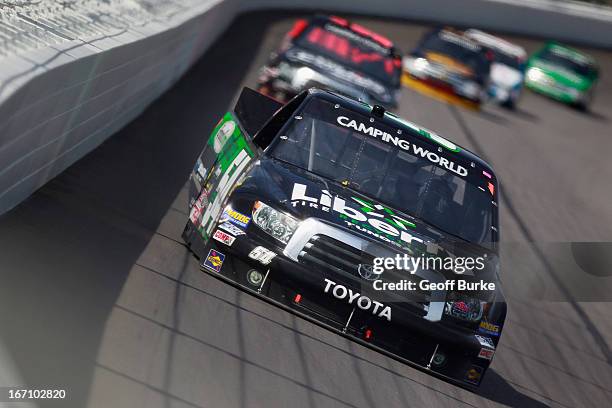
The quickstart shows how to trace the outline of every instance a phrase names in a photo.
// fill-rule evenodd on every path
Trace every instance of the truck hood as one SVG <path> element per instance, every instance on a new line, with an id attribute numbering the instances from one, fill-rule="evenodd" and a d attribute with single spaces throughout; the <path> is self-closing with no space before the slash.
<path id="1" fill-rule="evenodd" d="M 542 71 L 546 75 L 561 85 L 577 89 L 582 91 L 587 89 L 592 85 L 592 81 L 585 76 L 579 75 L 572 71 L 557 65 L 553 64 L 537 59 L 535 59 L 529 64 L 529 68 L 536 68 Z"/>
<path id="2" fill-rule="evenodd" d="M 425 52 L 425 58 L 431 63 L 436 64 L 444 69 L 450 73 L 459 75 L 468 78 L 474 77 L 474 73 L 472 69 L 457 59 L 447 55 L 439 53 L 433 52 Z"/>
<path id="3" fill-rule="evenodd" d="M 431 59 L 416 54 L 404 57 L 403 62 L 403 67 L 412 75 L 419 78 L 433 78 L 450 84 L 453 86 L 459 86 L 469 81 L 473 81 L 480 84 L 479 80 L 471 69 L 449 57 L 438 57 Z M 426 55 L 430 56 L 433 54 L 429 53 Z"/>
<path id="4" fill-rule="evenodd" d="M 378 101 L 384 104 L 394 104 L 393 97 L 394 91 L 379 81 L 362 73 L 356 71 L 329 58 L 298 47 L 292 47 L 284 53 L 283 58 L 290 63 L 296 65 L 301 65 L 310 69 L 310 71 L 304 69 L 304 78 L 299 78 L 301 73 L 299 67 L 294 74 L 291 82 L 303 89 L 306 89 L 312 86 L 324 87 L 332 89 L 356 99 L 363 98 L 365 92 Z"/>
<path id="5" fill-rule="evenodd" d="M 478 245 L 461 240 L 396 209 L 390 208 L 356 191 L 297 167 L 274 159 L 264 157 L 255 164 L 240 187 L 234 193 L 235 199 L 259 200 L 300 220 L 315 218 L 347 230 L 368 240 L 386 246 L 396 253 L 412 255 L 422 253 L 428 253 L 432 255 L 481 256 L 485 253 L 495 257 L 494 253 Z"/>

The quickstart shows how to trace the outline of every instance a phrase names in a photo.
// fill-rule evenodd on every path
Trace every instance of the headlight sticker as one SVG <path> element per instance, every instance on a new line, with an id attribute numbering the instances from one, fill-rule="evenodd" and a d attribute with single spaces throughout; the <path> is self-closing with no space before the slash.
<path id="1" fill-rule="evenodd" d="M 483 348 L 481 348 L 480 353 L 479 351 L 478 357 L 481 358 L 488 360 L 492 360 L 493 356 L 495 352 L 494 350 Z"/>
<path id="2" fill-rule="evenodd" d="M 470 367 L 470 368 L 466 373 L 465 381 L 469 383 L 475 384 L 478 385 L 481 379 L 484 369 L 481 367 L 474 365 Z"/>
<path id="3" fill-rule="evenodd" d="M 478 340 L 481 345 L 481 346 L 486 347 L 491 349 L 495 349 L 495 347 L 493 341 L 488 337 L 481 336 L 479 335 L 475 335 L 476 339 Z"/>
<path id="4" fill-rule="evenodd" d="M 277 254 L 274 252 L 262 246 L 258 246 L 252 250 L 248 255 L 251 259 L 259 261 L 262 265 L 268 265 Z"/>
<path id="5" fill-rule="evenodd" d="M 243 235 L 246 233 L 244 231 L 235 225 L 230 222 L 225 222 L 218 225 L 218 228 L 227 232 L 228 233 L 233 235 L 234 236 L 238 236 Z"/>
<path id="6" fill-rule="evenodd" d="M 246 228 L 250 222 L 251 218 L 243 214 L 228 207 L 226 208 L 221 217 L 220 222 L 228 221 L 243 228 Z"/>
<path id="7" fill-rule="evenodd" d="M 500 327 L 497 325 L 484 321 L 483 320 L 480 324 L 479 328 L 479 332 L 493 336 L 499 336 Z"/>
<path id="8" fill-rule="evenodd" d="M 214 239 L 228 246 L 231 246 L 234 242 L 236 238 L 221 230 L 217 229 L 213 235 L 213 239 Z"/>
<path id="9" fill-rule="evenodd" d="M 209 253 L 201 264 L 201 266 L 214 272 L 220 272 L 222 266 L 225 258 L 225 255 L 222 253 L 213 249 L 210 249 Z"/>
<path id="10" fill-rule="evenodd" d="M 490 360 L 492 359 L 495 352 L 495 346 L 491 338 L 478 335 L 474 335 L 477 339 L 482 347 L 479 352 L 478 357 Z"/>
<path id="11" fill-rule="evenodd" d="M 236 126 L 235 122 L 231 120 L 228 120 L 219 128 L 214 137 L 213 147 L 216 154 L 220 153 L 226 143 L 234 133 Z"/>

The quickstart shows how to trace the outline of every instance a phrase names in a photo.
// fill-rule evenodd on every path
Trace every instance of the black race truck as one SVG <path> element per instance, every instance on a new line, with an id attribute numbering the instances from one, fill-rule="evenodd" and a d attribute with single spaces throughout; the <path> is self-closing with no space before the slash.
<path id="1" fill-rule="evenodd" d="M 436 134 L 400 118 L 378 105 L 371 106 L 328 91 L 313 89 L 302 92 L 285 105 L 245 87 L 233 111 L 226 113 L 212 132 L 190 178 L 190 213 L 183 237 L 200 261 L 201 269 L 237 287 L 366 346 L 470 388 L 478 386 L 495 353 L 505 320 L 506 306 L 498 280 L 498 182 L 491 167 L 475 155 Z"/>
<path id="2" fill-rule="evenodd" d="M 400 85 L 401 67 L 401 57 L 391 41 L 385 37 L 357 24 L 336 16 L 315 16 L 308 20 L 298 20 L 287 34 L 278 51 L 273 53 L 267 64 L 262 68 L 258 81 L 258 90 L 280 101 L 285 102 L 304 90 L 314 87 L 329 89 L 347 96 L 392 108 L 397 106 Z"/>

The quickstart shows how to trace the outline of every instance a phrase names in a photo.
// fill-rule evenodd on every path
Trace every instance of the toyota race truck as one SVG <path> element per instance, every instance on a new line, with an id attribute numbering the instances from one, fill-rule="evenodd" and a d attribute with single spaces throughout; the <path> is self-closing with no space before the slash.
<path id="1" fill-rule="evenodd" d="M 285 38 L 278 52 L 272 55 L 267 65 L 262 68 L 258 81 L 258 90 L 280 101 L 285 102 L 302 91 L 312 87 L 329 89 L 350 97 L 392 108 L 397 107 L 400 84 L 401 58 L 390 40 L 357 24 L 336 16 L 316 16 L 308 20 L 298 20 Z"/>
<path id="2" fill-rule="evenodd" d="M 523 87 L 525 66 L 527 54 L 523 47 L 509 42 L 503 39 L 476 29 L 468 29 L 465 33 L 466 36 L 480 44 L 490 49 L 493 54 L 493 60 L 491 64 L 490 75 L 490 85 L 488 91 L 489 95 L 498 103 L 511 109 L 515 107 L 519 99 Z"/>
<path id="3" fill-rule="evenodd" d="M 532 55 L 527 62 L 525 85 L 532 90 L 562 102 L 576 107 L 583 110 L 587 110 L 593 98 L 594 91 L 599 75 L 598 68 L 593 58 L 572 48 L 553 42 L 549 42 L 541 49 Z"/>
<path id="4" fill-rule="evenodd" d="M 506 305 L 498 280 L 498 183 L 493 169 L 474 154 L 431 132 L 398 117 L 378 105 L 373 106 L 327 91 L 312 89 L 302 92 L 283 106 L 275 100 L 245 87 L 233 111 L 228 112 L 216 125 L 190 177 L 190 212 L 182 237 L 200 260 L 201 270 L 365 346 L 468 388 L 478 387 L 495 353 L 505 321 Z M 389 260 L 411 260 L 413 268 L 386 265 Z M 468 266 L 466 259 L 480 259 Z"/>
<path id="5" fill-rule="evenodd" d="M 418 45 L 410 54 L 404 57 L 403 66 L 402 83 L 426 95 L 454 104 L 473 109 L 479 109 L 481 105 L 487 98 L 487 92 L 489 85 L 491 61 L 492 57 L 490 50 L 467 37 L 461 32 L 448 28 L 434 30 L 423 36 Z"/>

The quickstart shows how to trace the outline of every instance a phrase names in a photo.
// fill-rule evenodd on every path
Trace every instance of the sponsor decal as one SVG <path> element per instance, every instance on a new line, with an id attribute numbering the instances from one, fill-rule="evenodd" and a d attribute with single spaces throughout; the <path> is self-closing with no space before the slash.
<path id="1" fill-rule="evenodd" d="M 213 162 L 208 173 L 205 189 L 209 192 L 209 198 L 198 225 L 198 231 L 206 241 L 210 238 L 217 221 L 222 212 L 225 199 L 252 160 L 254 153 L 248 141 L 234 121 L 232 114 L 228 112 L 219 123 L 210 136 L 208 143 L 201 156 L 203 163 L 207 165 Z M 217 137 L 220 129 L 228 122 L 234 123 L 234 129 L 228 140 L 224 144 L 219 153 L 215 151 L 216 140 L 222 140 Z M 223 130 L 221 134 L 227 134 L 227 130 Z M 229 125 L 224 128 L 229 129 L 233 125 Z"/>
<path id="2" fill-rule="evenodd" d="M 250 222 L 251 218 L 241 213 L 230 208 L 226 208 L 220 220 L 222 222 L 228 221 L 241 227 L 246 228 Z"/>
<path id="3" fill-rule="evenodd" d="M 229 222 L 226 222 L 219 225 L 218 228 L 223 230 L 235 236 L 245 235 L 245 232 L 233 224 Z"/>
<path id="4" fill-rule="evenodd" d="M 457 318 L 471 321 L 478 320 L 482 317 L 483 312 L 483 308 L 480 301 L 476 299 L 470 299 L 466 300 L 447 301 L 444 309 L 445 313 Z M 462 291 L 467 290 L 471 290 L 471 285 L 468 289 L 468 285 L 475 284 L 478 289 L 487 290 L 495 290 L 495 284 L 490 282 L 486 282 L 481 279 L 479 283 L 473 282 L 468 282 L 464 280 L 457 280 L 457 290 Z"/>
<path id="5" fill-rule="evenodd" d="M 500 328 L 499 326 L 485 321 L 482 321 L 479 326 L 479 330 L 481 333 L 488 334 L 494 336 L 499 336 Z"/>
<path id="6" fill-rule="evenodd" d="M 475 336 L 481 345 L 481 346 L 486 347 L 491 349 L 495 349 L 494 343 L 493 342 L 491 338 L 478 335 L 475 335 Z"/>
<path id="7" fill-rule="evenodd" d="M 459 301 L 453 303 L 453 310 L 454 310 L 458 311 L 461 315 L 466 314 L 470 312 L 470 309 L 465 302 L 461 301 Z"/>
<path id="8" fill-rule="evenodd" d="M 381 303 L 359 293 L 355 292 L 351 289 L 325 278 L 326 285 L 324 289 L 324 293 L 331 293 L 335 298 L 347 301 L 350 305 L 354 305 L 363 310 L 381 318 L 391 321 L 391 308 Z"/>
<path id="9" fill-rule="evenodd" d="M 488 360 L 492 360 L 493 356 L 495 352 L 494 350 L 483 348 L 481 348 L 480 353 L 479 351 L 478 357 L 481 358 Z"/>
<path id="10" fill-rule="evenodd" d="M 410 153 L 415 156 L 423 158 L 462 177 L 467 176 L 468 170 L 464 167 L 446 158 L 435 152 L 422 147 L 403 139 L 398 136 L 394 136 L 389 133 L 379 129 L 371 124 L 365 124 L 349 118 L 345 116 L 338 116 L 336 119 L 337 123 L 341 126 L 353 129 L 361 133 L 381 140 L 386 143 L 394 145 Z M 440 137 L 436 137 L 435 141 L 439 143 Z"/>
<path id="11" fill-rule="evenodd" d="M 202 217 L 201 226 L 201 232 L 205 239 L 209 237 L 214 225 L 214 221 L 221 211 L 221 207 L 223 200 L 227 195 L 236 181 L 240 176 L 252 158 L 250 157 L 246 150 L 241 150 L 230 163 L 225 172 L 221 171 L 220 178 L 216 188 L 211 193 L 211 198 L 210 203 L 207 207 Z"/>
<path id="12" fill-rule="evenodd" d="M 224 122 L 221 126 L 217 131 L 214 137 L 214 141 L 213 146 L 215 153 L 219 153 L 225 145 L 225 144 L 233 134 L 236 127 L 235 122 L 231 120 Z"/>
<path id="13" fill-rule="evenodd" d="M 225 255 L 222 253 L 213 249 L 211 249 L 201 265 L 206 268 L 215 272 L 220 272 L 222 266 L 225 258 Z"/>
<path id="14" fill-rule="evenodd" d="M 495 189 L 494 185 L 492 183 L 488 182 L 488 188 L 492 196 L 493 194 L 494 196 Z"/>
<path id="15" fill-rule="evenodd" d="M 258 246 L 252 250 L 248 255 L 251 259 L 259 261 L 262 265 L 267 265 L 276 257 L 276 253 L 262 246 Z"/>
<path id="16" fill-rule="evenodd" d="M 198 225 L 200 217 L 202 213 L 203 209 L 206 205 L 205 203 L 208 197 L 206 190 L 202 190 L 197 200 L 193 204 L 191 208 L 189 217 L 191 221 L 194 225 Z"/>
<path id="17" fill-rule="evenodd" d="M 378 279 L 379 273 L 374 272 L 374 267 L 373 265 L 365 264 L 359 264 L 358 268 L 358 272 L 361 277 L 366 280 L 374 281 L 374 280 Z"/>
<path id="18" fill-rule="evenodd" d="M 218 229 L 213 235 L 213 238 L 218 241 L 228 246 L 231 246 L 234 242 L 236 238 Z"/>
<path id="19" fill-rule="evenodd" d="M 207 173 L 207 169 L 205 168 L 201 159 L 202 158 L 198 158 L 193 170 L 193 176 L 199 187 L 200 186 L 201 186 L 206 178 Z"/>
<path id="20" fill-rule="evenodd" d="M 416 224 L 411 221 L 399 216 L 391 209 L 382 205 L 373 203 L 361 198 L 351 197 L 352 201 L 348 203 L 343 199 L 337 196 L 333 197 L 327 190 L 322 190 L 319 197 L 307 196 L 307 185 L 295 183 L 293 189 L 290 202 L 293 207 L 306 206 L 318 209 L 325 212 L 333 212 L 346 222 L 347 226 L 376 237 L 380 240 L 405 248 L 415 242 L 426 244 L 424 240 L 416 236 L 409 231 L 410 228 L 415 228 Z"/>
<path id="21" fill-rule="evenodd" d="M 483 368 L 478 366 L 473 365 L 470 368 L 466 373 L 466 376 L 465 381 L 469 383 L 475 384 L 479 384 L 483 372 Z"/>

